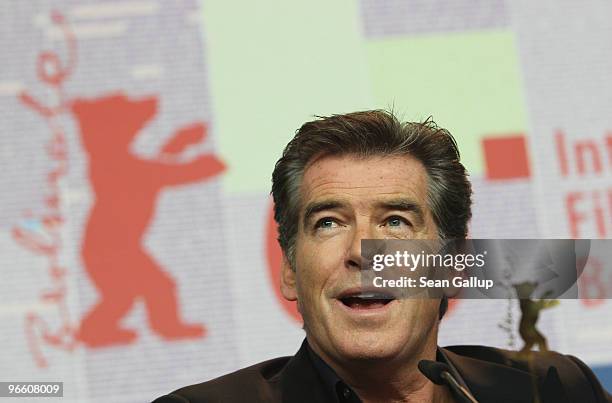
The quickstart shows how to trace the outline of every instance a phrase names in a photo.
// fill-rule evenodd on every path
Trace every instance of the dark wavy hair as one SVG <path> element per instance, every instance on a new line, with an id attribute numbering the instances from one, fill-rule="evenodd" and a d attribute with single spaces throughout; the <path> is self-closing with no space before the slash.
<path id="1" fill-rule="evenodd" d="M 299 189 L 306 166 L 314 159 L 326 156 L 353 155 L 361 157 L 410 155 L 422 163 L 427 173 L 427 202 L 441 238 L 463 239 L 467 237 L 469 221 L 471 217 L 471 187 L 466 169 L 460 162 L 460 155 L 455 139 L 446 129 L 441 128 L 430 118 L 422 122 L 400 122 L 392 112 L 381 110 L 365 111 L 321 117 L 302 125 L 285 148 L 281 158 L 277 161 L 272 177 L 272 193 L 274 201 L 274 216 L 278 225 L 279 243 L 291 265 L 295 269 L 295 244 L 301 203 Z M 445 297 L 441 304 L 441 318 L 446 310 L 447 302 Z"/>

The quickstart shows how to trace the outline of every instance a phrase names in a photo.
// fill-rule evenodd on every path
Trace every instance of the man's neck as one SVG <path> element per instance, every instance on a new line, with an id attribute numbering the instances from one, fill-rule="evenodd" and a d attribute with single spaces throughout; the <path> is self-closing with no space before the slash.
<path id="1" fill-rule="evenodd" d="M 332 368 L 341 379 L 353 389 L 364 403 L 377 402 L 415 402 L 440 403 L 453 402 L 452 396 L 446 387 L 433 384 L 419 371 L 417 365 L 421 359 L 436 360 L 437 346 L 435 334 L 421 346 L 409 355 L 409 359 L 390 360 L 386 359 L 376 360 L 355 360 L 343 362 L 337 362 L 323 352 L 315 345 L 311 345 L 314 351 Z"/>

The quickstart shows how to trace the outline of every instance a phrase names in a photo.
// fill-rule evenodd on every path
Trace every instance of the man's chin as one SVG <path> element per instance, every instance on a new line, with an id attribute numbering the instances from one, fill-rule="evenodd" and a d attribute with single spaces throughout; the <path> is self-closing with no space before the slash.
<path id="1" fill-rule="evenodd" d="M 335 343 L 335 350 L 343 359 L 352 361 L 357 360 L 364 360 L 368 361 L 377 360 L 389 360 L 401 353 L 402 346 L 405 346 L 406 342 L 401 342 L 378 330 L 366 330 L 360 329 L 349 332 L 345 331 L 338 338 Z"/>

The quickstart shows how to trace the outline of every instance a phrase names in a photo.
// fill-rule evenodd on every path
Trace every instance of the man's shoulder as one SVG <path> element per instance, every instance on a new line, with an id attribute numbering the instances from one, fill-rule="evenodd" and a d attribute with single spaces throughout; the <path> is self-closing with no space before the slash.
<path id="1" fill-rule="evenodd" d="M 486 395 L 491 392 L 512 395 L 518 388 L 529 389 L 535 384 L 541 394 L 557 397 L 557 401 L 604 402 L 610 402 L 610 396 L 602 387 L 597 378 L 586 364 L 576 357 L 552 351 L 541 352 L 537 351 L 530 352 L 529 355 L 522 355 L 517 352 L 498 348 L 476 345 L 448 346 L 442 349 L 447 356 L 471 387 Z M 496 385 L 495 389 L 490 387 Z"/>
<path id="2" fill-rule="evenodd" d="M 152 403 L 204 403 L 229 401 L 236 402 L 270 401 L 280 393 L 278 385 L 280 381 L 280 374 L 292 357 L 287 356 L 267 360 L 208 381 L 183 387 L 169 394 L 158 398 Z"/>
<path id="3" fill-rule="evenodd" d="M 545 373 L 552 366 L 565 373 L 574 375 L 585 372 L 583 371 L 588 368 L 584 363 L 574 356 L 562 354 L 554 351 L 532 351 L 527 355 L 523 355 L 516 351 L 480 345 L 456 345 L 444 347 L 444 350 L 451 353 L 454 357 L 460 357 L 465 363 L 465 360 L 472 360 L 490 364 L 497 366 L 509 367 L 517 370 L 526 371 L 538 374 Z"/>

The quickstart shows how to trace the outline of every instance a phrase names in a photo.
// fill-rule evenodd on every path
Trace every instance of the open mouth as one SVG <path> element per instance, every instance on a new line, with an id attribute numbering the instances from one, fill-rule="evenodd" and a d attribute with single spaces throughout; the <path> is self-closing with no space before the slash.
<path id="1" fill-rule="evenodd" d="M 340 302 L 348 308 L 361 310 L 366 309 L 374 309 L 384 307 L 395 299 L 392 295 L 379 292 L 359 292 L 357 293 L 351 293 L 343 295 L 338 298 Z"/>

